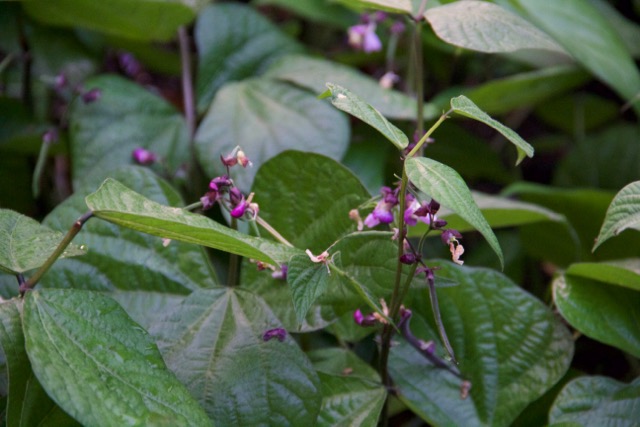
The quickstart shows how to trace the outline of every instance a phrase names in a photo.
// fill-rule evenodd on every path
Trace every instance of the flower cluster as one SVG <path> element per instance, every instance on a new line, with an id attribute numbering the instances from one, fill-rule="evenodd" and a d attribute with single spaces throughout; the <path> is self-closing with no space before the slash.
<path id="1" fill-rule="evenodd" d="M 253 192 L 246 197 L 234 184 L 228 173 L 212 179 L 209 184 L 209 191 L 200 199 L 203 210 L 207 210 L 213 207 L 216 203 L 220 203 L 230 214 L 234 218 L 243 218 L 254 219 L 258 216 L 259 208 L 258 204 L 252 202 Z M 221 156 L 221 161 L 227 170 L 239 163 L 244 167 L 252 165 L 242 150 L 237 147 L 227 156 Z"/>

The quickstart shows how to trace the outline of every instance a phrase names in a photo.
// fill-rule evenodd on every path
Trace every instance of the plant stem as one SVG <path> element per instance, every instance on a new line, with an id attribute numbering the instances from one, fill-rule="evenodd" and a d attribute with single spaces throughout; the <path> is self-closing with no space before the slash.
<path id="1" fill-rule="evenodd" d="M 34 198 L 37 198 L 39 196 L 40 188 L 40 182 L 41 178 L 47 158 L 50 146 L 50 142 L 46 141 L 43 141 L 38 157 L 32 178 L 32 193 Z"/>
<path id="2" fill-rule="evenodd" d="M 228 287 L 234 287 L 238 285 L 238 273 L 240 258 L 236 253 L 230 253 L 229 263 L 229 267 L 227 283 Z M 233 217 L 231 219 L 231 228 L 237 231 L 237 219 Z"/>
<path id="3" fill-rule="evenodd" d="M 29 280 L 21 285 L 19 289 L 21 295 L 23 296 L 25 292 L 32 289 L 60 256 L 62 255 L 64 251 L 81 229 L 86 222 L 93 216 L 93 212 L 89 211 L 77 219 L 54 251 L 45 262 Z"/>
<path id="4" fill-rule="evenodd" d="M 442 320 L 438 302 L 436 289 L 435 284 L 432 279 L 428 281 L 429 290 L 429 294 L 436 324 L 439 334 L 443 342 L 443 344 L 453 363 L 457 365 L 458 363 L 455 358 L 453 350 L 447 336 Z"/>
<path id="5" fill-rule="evenodd" d="M 182 209 L 186 211 L 190 211 L 194 210 L 203 206 L 203 205 L 202 201 L 198 201 L 184 207 Z"/>
<path id="6" fill-rule="evenodd" d="M 408 153 L 406 157 L 409 158 L 414 156 L 426 142 L 427 140 L 433 133 L 448 117 L 452 110 L 450 110 L 445 113 L 443 113 L 440 117 L 422 137 L 418 142 L 414 148 Z M 403 172 L 403 179 L 406 177 Z"/>
<path id="7" fill-rule="evenodd" d="M 264 228 L 275 238 L 280 242 L 287 246 L 292 247 L 294 246 L 279 233 L 268 223 L 262 218 L 258 216 L 256 216 L 255 221 Z"/>
<path id="8" fill-rule="evenodd" d="M 415 59 L 415 82 L 417 111 L 416 116 L 416 133 L 421 136 L 424 131 L 424 84 L 422 41 L 422 21 L 417 21 L 414 27 L 414 34 L 413 52 Z"/>
<path id="9" fill-rule="evenodd" d="M 195 133 L 196 119 L 191 65 L 190 44 L 190 39 L 186 27 L 182 26 L 178 29 L 179 45 L 181 60 L 183 100 L 186 122 L 189 135 L 190 145 L 193 146 L 193 138 Z"/>

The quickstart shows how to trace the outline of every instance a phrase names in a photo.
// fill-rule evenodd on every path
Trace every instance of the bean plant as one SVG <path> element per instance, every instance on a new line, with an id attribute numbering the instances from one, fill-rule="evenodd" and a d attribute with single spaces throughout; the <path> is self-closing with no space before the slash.
<path id="1" fill-rule="evenodd" d="M 503 0 L 256 0 L 252 2 L 34 0 L 0 3 L 0 324 L 2 417 L 6 426 L 417 426 L 637 425 L 640 415 L 640 137 L 637 116 L 640 112 L 639 11 L 634 2 Z"/>

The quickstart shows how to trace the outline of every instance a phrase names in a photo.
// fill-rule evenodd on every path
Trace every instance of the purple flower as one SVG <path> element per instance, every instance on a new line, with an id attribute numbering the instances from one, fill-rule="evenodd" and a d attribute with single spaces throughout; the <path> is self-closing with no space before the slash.
<path id="1" fill-rule="evenodd" d="M 272 278 L 279 280 L 286 280 L 287 276 L 288 269 L 287 265 L 282 265 L 280 269 L 281 270 L 277 270 L 272 273 Z"/>
<path id="2" fill-rule="evenodd" d="M 276 328 L 265 331 L 263 335 L 263 339 L 266 343 L 266 341 L 270 341 L 271 339 L 276 338 L 281 342 L 285 340 L 287 333 L 285 329 L 281 328 Z"/>
<path id="3" fill-rule="evenodd" d="M 353 315 L 355 323 L 359 325 L 364 327 L 373 326 L 378 322 L 377 318 L 372 314 L 371 314 L 364 316 L 359 308 L 354 313 L 354 315 Z"/>
<path id="4" fill-rule="evenodd" d="M 207 210 L 211 208 L 215 203 L 218 199 L 218 195 L 217 191 L 208 191 L 204 196 L 200 198 L 202 205 L 203 210 Z"/>
<path id="5" fill-rule="evenodd" d="M 222 190 L 226 187 L 228 187 L 232 185 L 232 181 L 230 179 L 227 175 L 223 175 L 212 179 L 209 185 L 210 189 L 214 191 L 218 191 Z"/>
<path id="6" fill-rule="evenodd" d="M 152 152 L 141 147 L 134 149 L 132 155 L 133 159 L 137 164 L 144 165 L 149 165 L 155 163 L 158 157 Z"/>
<path id="7" fill-rule="evenodd" d="M 230 211 L 230 215 L 235 218 L 241 218 L 244 214 L 247 209 L 248 205 L 245 199 L 243 197 L 240 202 Z"/>
<path id="8" fill-rule="evenodd" d="M 373 22 L 369 22 L 371 23 L 354 25 L 348 29 L 349 44 L 356 49 L 361 49 L 367 53 L 378 51 L 382 50 L 382 44 L 375 31 L 377 25 Z"/>
<path id="9" fill-rule="evenodd" d="M 406 253 L 400 256 L 400 262 L 404 264 L 410 265 L 415 263 L 419 261 L 420 257 L 412 253 Z"/>
<path id="10" fill-rule="evenodd" d="M 94 102 L 98 100 L 101 96 L 101 90 L 97 88 L 94 88 L 90 90 L 85 92 L 81 95 L 82 99 L 85 104 L 89 104 Z"/>
<path id="11" fill-rule="evenodd" d="M 405 24 L 401 21 L 395 21 L 391 26 L 389 31 L 393 34 L 400 34 L 404 32 L 406 27 L 405 28 Z"/>

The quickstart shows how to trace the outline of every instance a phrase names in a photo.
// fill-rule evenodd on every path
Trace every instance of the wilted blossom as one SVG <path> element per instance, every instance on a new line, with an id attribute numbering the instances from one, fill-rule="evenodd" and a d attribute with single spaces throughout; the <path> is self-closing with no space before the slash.
<path id="1" fill-rule="evenodd" d="M 287 333 L 285 329 L 281 328 L 276 328 L 265 331 L 263 335 L 263 340 L 265 341 L 269 341 L 274 338 L 277 338 L 281 343 L 285 340 Z"/>
<path id="2" fill-rule="evenodd" d="M 411 253 L 404 253 L 404 254 L 400 256 L 400 261 L 401 263 L 409 265 L 417 263 L 420 259 L 420 257 L 415 254 Z"/>
<path id="3" fill-rule="evenodd" d="M 358 24 L 353 26 L 348 29 L 349 44 L 356 49 L 360 49 L 367 53 L 378 51 L 382 50 L 382 44 L 379 38 L 375 32 L 376 28 L 376 22 L 370 22 L 368 23 Z"/>
<path id="4" fill-rule="evenodd" d="M 279 280 L 286 280 L 288 271 L 288 269 L 287 265 L 281 265 L 280 269 L 273 272 L 272 274 L 272 278 Z"/>
<path id="5" fill-rule="evenodd" d="M 358 232 L 363 230 L 364 223 L 357 209 L 351 209 L 349 213 L 349 218 L 357 223 L 357 228 Z"/>
<path id="6" fill-rule="evenodd" d="M 443 232 L 441 236 L 442 242 L 448 245 L 452 256 L 452 260 L 459 265 L 463 265 L 464 261 L 460 260 L 460 258 L 464 252 L 464 248 L 458 240 L 462 238 L 461 234 L 456 230 L 452 229 L 448 229 Z"/>
<path id="7" fill-rule="evenodd" d="M 393 214 L 392 210 L 398 203 L 397 197 L 389 187 L 382 187 L 381 192 L 383 196 L 382 200 L 377 205 L 372 212 L 365 218 L 364 223 L 367 227 L 372 228 L 381 223 L 389 223 L 393 222 Z"/>
<path id="8" fill-rule="evenodd" d="M 379 83 L 380 86 L 385 89 L 390 89 L 401 79 L 398 75 L 391 71 L 388 71 L 380 78 Z"/>
<path id="9" fill-rule="evenodd" d="M 132 153 L 133 160 L 138 164 L 143 165 L 149 165 L 154 163 L 157 161 L 157 157 L 155 153 L 139 146 L 138 148 L 134 149 Z"/>
<path id="10" fill-rule="evenodd" d="M 253 165 L 244 152 L 240 148 L 240 146 L 236 146 L 229 155 L 225 156 L 220 155 L 221 162 L 227 167 L 232 167 L 239 163 L 241 165 L 246 168 L 247 166 L 251 166 Z"/>
<path id="11" fill-rule="evenodd" d="M 375 326 L 378 322 L 377 318 L 372 314 L 367 315 L 363 315 L 360 309 L 357 309 L 354 313 L 353 315 L 355 323 L 361 326 L 366 327 Z"/>

